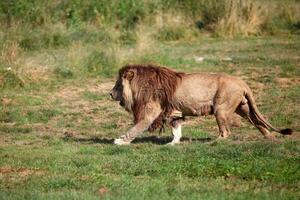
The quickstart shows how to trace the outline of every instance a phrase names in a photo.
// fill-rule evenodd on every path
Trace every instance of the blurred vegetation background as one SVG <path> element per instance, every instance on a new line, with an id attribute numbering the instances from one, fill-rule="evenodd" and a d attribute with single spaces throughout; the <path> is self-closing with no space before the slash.
<path id="1" fill-rule="evenodd" d="M 0 88 L 17 87 L 48 80 L 79 78 L 93 76 L 112 77 L 120 66 L 126 63 L 137 62 L 151 62 L 150 54 L 155 54 L 156 48 L 160 43 L 181 41 L 192 42 L 208 37 L 225 38 L 253 37 L 262 35 L 299 34 L 300 30 L 300 0 L 266 0 L 262 1 L 254 0 L 122 0 L 54 0 L 50 1 L 44 0 L 5 0 L 0 2 Z"/>

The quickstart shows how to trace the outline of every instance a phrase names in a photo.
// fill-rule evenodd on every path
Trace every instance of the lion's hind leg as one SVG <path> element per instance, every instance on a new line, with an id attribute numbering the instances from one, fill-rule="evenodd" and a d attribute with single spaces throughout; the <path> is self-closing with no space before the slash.
<path id="1" fill-rule="evenodd" d="M 220 139 L 227 138 L 230 134 L 230 118 L 231 120 L 233 114 L 240 103 L 242 98 L 242 96 L 240 93 L 236 93 L 229 98 L 225 95 L 219 94 L 219 97 L 216 99 L 214 107 L 214 113 L 219 129 L 219 135 L 218 139 Z"/>
<path id="2" fill-rule="evenodd" d="M 273 138 L 269 131 L 265 126 L 264 124 L 259 121 L 253 113 L 254 112 L 251 112 L 248 104 L 246 103 L 241 103 L 236 110 L 236 113 L 240 115 L 242 117 L 246 119 L 260 131 L 265 138 L 269 138 L 271 139 Z"/>
<path id="3" fill-rule="evenodd" d="M 220 139 L 227 138 L 230 134 L 230 132 L 228 120 L 228 116 L 226 112 L 227 111 L 221 110 L 223 109 L 218 109 L 215 114 L 216 119 L 219 129 L 219 135 L 218 139 Z"/>

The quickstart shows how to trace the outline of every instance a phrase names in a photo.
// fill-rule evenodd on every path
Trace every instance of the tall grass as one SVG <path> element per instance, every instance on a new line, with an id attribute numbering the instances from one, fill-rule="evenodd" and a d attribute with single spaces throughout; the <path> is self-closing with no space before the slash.
<path id="1" fill-rule="evenodd" d="M 11 1 L 0 1 L 0 56 L 1 78 L 7 73 L 6 69 L 9 68 L 14 76 L 25 83 L 50 77 L 73 78 L 85 75 L 89 76 L 94 75 L 106 77 L 111 77 L 121 64 L 146 60 L 155 50 L 155 46 L 162 42 L 179 41 L 177 40 L 191 41 L 196 40 L 204 34 L 219 37 L 231 37 L 240 36 L 245 37 L 253 35 L 288 33 L 299 33 L 300 25 L 300 2 L 293 0 L 282 1 L 272 0 L 265 1 L 251 0 L 158 0 L 154 1 L 144 0 L 124 0 L 120 1 L 102 0 L 93 0 L 89 1 L 81 0 L 64 1 L 60 0 L 55 1 L 37 0 L 15 0 Z M 2 78 L 0 86 L 6 85 L 7 79 Z"/>
<path id="2" fill-rule="evenodd" d="M 225 5 L 225 15 L 216 22 L 215 27 L 215 33 L 222 36 L 229 36 L 242 35 L 246 36 L 251 35 L 257 35 L 262 33 L 262 28 L 267 22 L 268 11 L 265 5 L 261 5 L 252 1 L 248 0 L 240 1 L 235 1 L 231 0 L 233 1 L 228 1 L 229 3 Z"/>

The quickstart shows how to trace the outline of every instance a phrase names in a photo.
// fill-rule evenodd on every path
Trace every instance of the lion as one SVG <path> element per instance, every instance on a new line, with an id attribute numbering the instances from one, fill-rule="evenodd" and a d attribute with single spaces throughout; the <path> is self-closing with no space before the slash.
<path id="1" fill-rule="evenodd" d="M 272 137 L 269 131 L 274 131 L 286 135 L 292 134 L 292 129 L 279 129 L 272 126 L 262 115 L 259 111 L 256 104 L 252 93 L 248 85 L 240 78 L 225 74 L 201 73 L 187 73 L 179 72 L 163 67 L 149 64 L 147 65 L 126 65 L 119 70 L 118 78 L 113 88 L 110 92 L 112 99 L 116 101 L 129 112 L 133 113 L 135 125 L 119 138 L 115 139 L 114 143 L 118 145 L 125 145 L 129 144 L 134 140 L 136 136 L 147 130 L 152 131 L 158 128 L 162 128 L 165 123 L 171 127 L 173 139 L 169 144 L 173 145 L 179 144 L 182 136 L 181 129 L 182 123 L 185 116 L 199 116 L 214 115 L 218 124 L 219 132 L 219 138 L 227 138 L 230 134 L 230 120 L 235 113 L 246 119 L 260 131 L 264 137 L 268 138 Z"/>

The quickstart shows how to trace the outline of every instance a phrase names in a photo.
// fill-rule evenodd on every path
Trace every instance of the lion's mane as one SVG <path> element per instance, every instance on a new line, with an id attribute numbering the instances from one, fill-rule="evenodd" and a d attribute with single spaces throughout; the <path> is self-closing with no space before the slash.
<path id="1" fill-rule="evenodd" d="M 159 102 L 163 111 L 161 113 L 154 121 L 148 129 L 149 131 L 153 131 L 159 128 L 163 128 L 164 120 L 176 107 L 173 97 L 175 92 L 178 85 L 181 80 L 184 73 L 179 73 L 164 67 L 157 66 L 148 64 L 150 65 L 126 65 L 120 69 L 119 73 L 119 77 L 123 77 L 123 75 L 132 70 L 135 74 L 133 78 L 130 82 L 132 92 L 133 102 L 125 102 L 125 104 L 128 103 L 132 104 L 132 110 L 134 117 L 134 122 L 137 123 L 147 114 L 145 108 L 146 103 L 153 101 Z"/>

